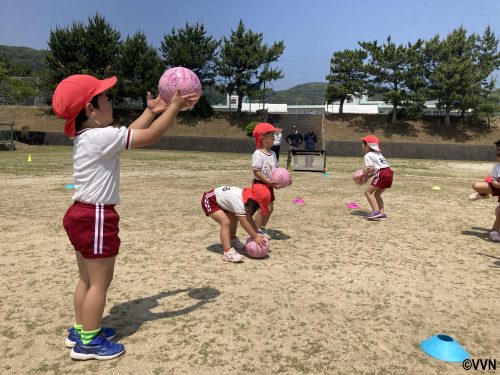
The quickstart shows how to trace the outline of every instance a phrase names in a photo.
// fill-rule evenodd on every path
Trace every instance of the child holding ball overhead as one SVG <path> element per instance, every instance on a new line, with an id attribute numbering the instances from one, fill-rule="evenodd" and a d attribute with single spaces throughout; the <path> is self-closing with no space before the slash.
<path id="1" fill-rule="evenodd" d="M 381 196 L 384 191 L 392 186 L 393 178 L 393 172 L 381 152 L 378 139 L 375 135 L 371 135 L 362 138 L 362 149 L 365 154 L 364 159 L 366 168 L 364 171 L 364 175 L 368 177 L 374 176 L 371 184 L 364 193 L 373 211 L 366 217 L 369 220 L 387 219 L 384 209 L 384 202 Z"/>
<path id="2" fill-rule="evenodd" d="M 238 221 L 243 228 L 255 241 L 260 246 L 264 245 L 266 238 L 257 232 L 257 228 L 252 216 L 259 208 L 264 214 L 268 213 L 271 196 L 268 189 L 264 185 L 257 184 L 250 188 L 242 189 L 238 187 L 225 186 L 216 188 L 204 193 L 202 197 L 201 204 L 203 211 L 221 226 L 220 232 L 220 236 L 224 251 L 223 256 L 223 260 L 229 262 L 238 263 L 243 261 L 243 256 L 236 251 L 245 251 L 245 245 L 240 241 L 236 235 Z"/>
<path id="3" fill-rule="evenodd" d="M 266 187 L 269 191 L 271 198 L 271 202 L 269 205 L 269 212 L 265 213 L 260 210 L 257 212 L 255 220 L 259 232 L 268 238 L 270 237 L 266 232 L 265 228 L 268 222 L 273 209 L 273 203 L 275 199 L 274 189 L 279 187 L 278 182 L 271 180 L 271 176 L 272 170 L 279 166 L 275 152 L 271 150 L 273 146 L 275 133 L 283 131 L 268 123 L 258 123 L 253 130 L 253 136 L 256 140 L 256 149 L 252 156 L 252 167 L 254 178 L 252 185 L 260 184 Z"/>
<path id="4" fill-rule="evenodd" d="M 113 277 L 116 256 L 119 252 L 120 243 L 119 232 L 119 216 L 115 209 L 115 205 L 119 204 L 120 160 L 120 151 L 142 147 L 156 143 L 173 122 L 179 111 L 193 106 L 197 99 L 195 95 L 181 96 L 177 91 L 168 107 L 161 98 L 153 99 L 151 93 L 147 93 L 147 108 L 128 128 L 123 126 L 118 128 L 110 126 L 113 121 L 113 108 L 106 92 L 118 82 L 116 77 L 100 80 L 91 75 L 72 75 L 61 81 L 55 90 L 52 101 L 53 110 L 60 117 L 66 120 L 64 131 L 70 138 L 74 139 L 73 164 L 75 184 L 74 201 L 64 216 L 63 225 L 74 248 L 79 272 L 79 276 L 74 295 L 75 322 L 66 339 L 66 346 L 72 348 L 70 357 L 77 360 L 97 359 L 102 360 L 116 358 L 125 352 L 124 345 L 110 341 L 116 334 L 114 329 L 101 326 L 107 291 Z"/>

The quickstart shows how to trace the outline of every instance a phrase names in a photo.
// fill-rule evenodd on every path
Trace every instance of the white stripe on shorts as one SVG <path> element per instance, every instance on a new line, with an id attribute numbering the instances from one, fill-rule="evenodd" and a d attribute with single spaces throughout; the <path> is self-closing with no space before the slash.
<path id="1" fill-rule="evenodd" d="M 215 192 L 210 192 L 212 193 L 206 194 L 205 199 L 205 206 L 207 210 L 207 212 L 211 213 L 212 212 L 209 202 L 209 198 L 210 198 L 215 195 Z"/>
<path id="2" fill-rule="evenodd" d="M 103 244 L 103 235 L 104 215 L 103 204 L 96 204 L 95 223 L 94 246 L 94 255 L 102 254 Z"/>

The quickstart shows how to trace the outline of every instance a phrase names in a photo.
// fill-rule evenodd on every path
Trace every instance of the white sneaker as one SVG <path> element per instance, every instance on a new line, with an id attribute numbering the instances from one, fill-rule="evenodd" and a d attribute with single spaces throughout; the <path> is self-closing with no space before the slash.
<path id="1" fill-rule="evenodd" d="M 237 263 L 242 262 L 244 261 L 244 257 L 235 250 L 234 247 L 232 247 L 226 252 L 224 252 L 223 256 L 223 260 L 225 261 Z"/>
<path id="2" fill-rule="evenodd" d="M 231 245 L 236 251 L 241 252 L 245 252 L 246 250 L 245 248 L 245 244 L 240 241 L 238 237 L 234 237 L 236 238 L 231 239 Z"/>
<path id="3" fill-rule="evenodd" d="M 469 200 L 473 201 L 481 199 L 487 199 L 491 196 L 488 194 L 482 195 L 477 192 L 475 192 L 469 195 Z"/>
<path id="4" fill-rule="evenodd" d="M 271 240 L 271 236 L 269 235 L 265 229 L 259 229 L 258 232 L 260 234 L 267 238 L 269 240 Z"/>
<path id="5" fill-rule="evenodd" d="M 492 230 L 489 234 L 489 236 L 491 240 L 496 242 L 500 242 L 500 232 L 496 230 Z"/>

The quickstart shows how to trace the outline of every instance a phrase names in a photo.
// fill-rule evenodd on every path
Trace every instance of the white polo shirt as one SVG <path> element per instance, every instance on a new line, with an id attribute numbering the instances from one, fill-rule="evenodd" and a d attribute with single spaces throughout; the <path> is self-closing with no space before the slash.
<path id="1" fill-rule="evenodd" d="M 500 178 L 500 162 L 497 162 L 494 166 L 491 173 L 491 177 L 494 179 L 496 179 Z"/>
<path id="2" fill-rule="evenodd" d="M 123 127 L 117 128 L 109 126 L 104 128 L 88 128 L 78 132 L 74 140 L 73 159 L 73 165 L 75 185 L 75 191 L 73 196 L 73 200 L 92 204 L 118 204 L 120 200 L 119 195 L 120 173 L 120 152 L 125 149 L 130 149 L 132 144 L 133 134 L 133 130 Z"/>
<path id="3" fill-rule="evenodd" d="M 233 213 L 237 216 L 244 216 L 246 215 L 242 193 L 244 191 L 241 188 L 232 186 L 225 186 L 214 189 L 214 191 L 217 203 L 221 208 L 225 210 Z"/>
<path id="4" fill-rule="evenodd" d="M 252 156 L 252 167 L 253 171 L 260 170 L 266 177 L 270 179 L 272 170 L 278 166 L 276 155 L 274 151 L 267 153 L 259 149 L 257 149 Z M 255 179 L 259 180 L 259 178 L 254 175 Z"/>
<path id="5" fill-rule="evenodd" d="M 371 152 L 366 153 L 364 157 L 364 159 L 366 167 L 372 167 L 376 170 L 382 169 L 385 168 L 389 168 L 389 165 L 381 153 L 379 152 L 369 151 Z"/>

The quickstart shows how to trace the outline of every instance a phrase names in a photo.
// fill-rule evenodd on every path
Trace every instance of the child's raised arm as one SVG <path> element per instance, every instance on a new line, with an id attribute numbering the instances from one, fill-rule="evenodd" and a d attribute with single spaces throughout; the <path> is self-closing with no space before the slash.
<path id="1" fill-rule="evenodd" d="M 198 98 L 197 94 L 192 94 L 184 96 L 180 96 L 180 92 L 178 89 L 167 109 L 155 120 L 152 123 L 148 128 L 136 128 L 134 131 L 132 143 L 132 148 L 139 148 L 151 145 L 157 142 L 161 137 L 173 123 L 174 120 L 179 111 L 185 109 L 192 107 L 196 102 Z M 163 104 L 158 103 L 159 107 Z"/>
<path id="2" fill-rule="evenodd" d="M 266 241 L 265 237 L 257 232 L 257 227 L 253 218 L 248 212 L 245 216 L 237 216 L 238 219 L 240 223 L 243 228 L 255 241 L 259 246 L 264 246 Z"/>

